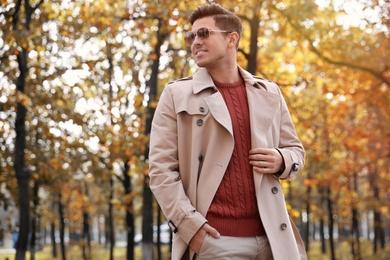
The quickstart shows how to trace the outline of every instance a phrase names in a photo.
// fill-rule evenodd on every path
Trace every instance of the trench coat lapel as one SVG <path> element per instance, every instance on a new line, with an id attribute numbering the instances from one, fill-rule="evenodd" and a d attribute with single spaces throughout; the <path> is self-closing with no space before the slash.
<path id="1" fill-rule="evenodd" d="M 207 168 L 212 170 L 212 174 L 207 174 L 207 176 L 201 174 L 198 185 L 197 200 L 197 210 L 205 216 L 211 204 L 213 198 L 223 178 L 234 147 L 233 130 L 229 113 L 222 96 L 219 91 L 205 98 L 205 101 L 210 110 L 210 112 L 216 121 L 224 128 L 228 131 L 231 137 L 230 139 L 219 139 L 216 136 L 216 142 L 212 144 L 213 154 L 218 154 L 216 160 L 213 160 Z"/>
<path id="2" fill-rule="evenodd" d="M 250 118 L 252 145 L 253 148 L 258 147 L 272 148 L 273 144 L 268 143 L 267 138 L 266 140 L 267 133 L 271 125 L 281 100 L 279 96 L 273 93 L 269 92 L 253 87 L 248 87 L 247 90 Z"/>
<path id="3" fill-rule="evenodd" d="M 274 144 L 270 143 L 267 139 L 269 129 L 271 126 L 274 117 L 280 103 L 280 97 L 273 93 L 263 90 L 259 88 L 251 87 L 247 87 L 247 92 L 249 108 L 250 118 L 251 136 L 252 148 L 262 147 L 263 148 L 274 148 Z M 264 174 L 259 174 L 254 171 L 254 178 L 256 194 L 259 194 L 260 185 Z"/>
<path id="4" fill-rule="evenodd" d="M 197 72 L 193 77 L 193 91 L 195 95 L 202 91 L 209 88 L 213 94 L 205 98 L 205 102 L 206 102 L 209 108 L 211 113 L 217 122 L 225 128 L 233 135 L 233 130 L 229 113 L 228 109 L 221 94 L 217 90 L 212 79 L 207 70 L 203 68 L 199 68 Z"/>
<path id="5" fill-rule="evenodd" d="M 229 112 L 227 107 L 220 92 L 217 92 L 212 95 L 205 98 L 205 101 L 209 108 L 211 113 L 215 120 L 219 123 L 230 132 L 230 133 L 233 137 L 233 130 Z"/>
<path id="6" fill-rule="evenodd" d="M 207 165 L 202 166 L 212 171 L 212 174 L 207 174 L 207 177 L 204 172 L 200 176 L 196 196 L 196 208 L 202 215 L 206 216 L 208 209 L 224 175 L 234 147 L 233 133 L 233 129 L 229 112 L 221 93 L 217 89 L 211 77 L 205 68 L 200 68 L 193 76 L 193 93 L 198 94 L 202 92 L 209 91 L 209 94 L 204 97 L 204 101 L 209 109 L 211 115 L 220 126 L 228 131 L 230 138 L 221 140 L 218 135 L 210 146 L 210 154 L 217 154 L 218 156 Z"/>

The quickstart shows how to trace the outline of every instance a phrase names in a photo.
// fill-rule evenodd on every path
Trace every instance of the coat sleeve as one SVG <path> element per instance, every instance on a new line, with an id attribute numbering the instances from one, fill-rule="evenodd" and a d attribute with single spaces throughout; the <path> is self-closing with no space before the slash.
<path id="1" fill-rule="evenodd" d="M 185 192 L 179 171 L 178 145 L 177 128 L 177 114 L 175 110 L 171 86 L 167 85 L 162 93 L 153 118 L 150 139 L 149 164 L 150 187 L 167 219 L 172 231 L 177 234 L 188 244 L 194 235 L 207 220 L 201 215 L 191 203 Z"/>
<path id="2" fill-rule="evenodd" d="M 281 154 L 284 160 L 285 166 L 285 171 L 278 176 L 281 179 L 286 179 L 294 176 L 303 169 L 305 157 L 305 151 L 303 146 L 298 137 L 286 103 L 284 98 L 278 86 L 277 89 L 281 97 L 280 110 L 281 110 L 280 135 L 280 140 L 277 149 Z"/>

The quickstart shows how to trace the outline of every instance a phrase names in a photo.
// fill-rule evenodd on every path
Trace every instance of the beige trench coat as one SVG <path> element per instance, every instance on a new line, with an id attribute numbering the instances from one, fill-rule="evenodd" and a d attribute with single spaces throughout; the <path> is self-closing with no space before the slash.
<path id="1" fill-rule="evenodd" d="M 233 130 L 229 113 L 222 96 L 217 90 L 209 74 L 204 68 L 200 68 L 193 76 L 167 84 L 161 96 L 153 119 L 150 143 L 149 167 L 150 186 L 174 232 L 172 254 L 174 260 L 182 258 L 192 237 L 203 224 L 207 221 L 205 217 L 230 160 L 234 145 Z M 304 164 L 305 151 L 297 136 L 286 104 L 278 86 L 274 83 L 253 76 L 245 70 L 239 68 L 246 85 L 250 116 L 252 147 L 279 148 L 285 163 L 285 170 L 279 178 L 283 179 L 288 178 L 300 171 Z M 305 249 L 297 229 L 288 216 L 281 186 L 278 178 L 273 175 L 264 175 L 253 172 L 259 212 L 270 243 L 274 259 L 287 260 L 306 259 Z M 195 252 L 190 250 L 191 259 Z"/>

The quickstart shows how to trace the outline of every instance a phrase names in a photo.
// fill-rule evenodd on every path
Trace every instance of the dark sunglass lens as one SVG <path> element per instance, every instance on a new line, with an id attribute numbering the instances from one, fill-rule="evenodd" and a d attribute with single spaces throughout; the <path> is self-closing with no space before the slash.
<path id="1" fill-rule="evenodd" d="M 200 28 L 199 30 L 198 28 L 197 35 L 197 36 L 201 38 L 205 38 L 208 37 L 209 33 L 209 30 L 206 28 Z"/>
<path id="2" fill-rule="evenodd" d="M 185 35 L 184 39 L 185 41 L 186 46 L 191 46 L 192 43 L 195 37 L 195 34 L 192 32 L 187 32 Z"/>
<path id="3" fill-rule="evenodd" d="M 194 39 L 195 38 L 195 34 L 192 32 L 187 32 L 185 35 L 186 40 L 187 38 L 190 39 Z"/>

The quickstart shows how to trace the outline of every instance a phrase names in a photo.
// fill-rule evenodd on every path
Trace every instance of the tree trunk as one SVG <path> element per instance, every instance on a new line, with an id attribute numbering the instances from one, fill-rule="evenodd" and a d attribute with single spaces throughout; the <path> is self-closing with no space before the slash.
<path id="1" fill-rule="evenodd" d="M 51 222 L 50 229 L 50 233 L 52 249 L 52 256 L 53 258 L 57 258 L 57 246 L 55 234 L 56 227 L 54 222 Z M 55 212 L 55 210 L 56 204 L 54 200 L 52 204 L 53 208 L 53 212 Z"/>
<path id="2" fill-rule="evenodd" d="M 29 249 L 30 251 L 30 260 L 35 260 L 36 241 L 36 221 L 34 217 L 31 222 L 31 232 Z"/>
<path id="3" fill-rule="evenodd" d="M 34 182 L 33 193 L 33 214 L 31 222 L 31 227 L 30 246 L 30 260 L 35 260 L 35 253 L 37 246 L 37 236 L 36 238 L 37 230 L 37 224 L 39 220 L 38 214 L 38 210 L 37 210 L 39 203 L 38 190 L 39 192 L 39 184 L 36 182 Z"/>
<path id="4" fill-rule="evenodd" d="M 352 227 L 351 231 L 352 235 L 351 246 L 352 255 L 354 259 L 359 260 L 361 259 L 360 241 L 359 222 L 359 215 L 358 211 L 357 206 L 358 201 L 353 201 L 352 206 Z M 353 174 L 353 185 L 352 189 L 353 191 L 357 196 L 358 192 L 357 175 L 355 171 Z"/>
<path id="5" fill-rule="evenodd" d="M 126 255 L 126 259 L 129 260 L 133 260 L 134 258 L 135 243 L 134 245 L 135 228 L 134 217 L 132 213 L 128 210 L 126 212 L 126 216 L 127 236 L 127 240 Z"/>
<path id="6" fill-rule="evenodd" d="M 109 224 L 109 213 L 108 215 L 109 209 L 106 216 L 105 214 L 104 217 L 104 226 L 105 242 L 105 249 L 107 250 L 109 247 L 109 241 L 110 243 L 109 239 L 110 235 Z"/>
<path id="7" fill-rule="evenodd" d="M 109 250 L 110 254 L 110 260 L 114 259 L 115 236 L 114 223 L 113 203 L 114 195 L 114 180 L 112 175 L 110 178 L 110 184 L 109 203 L 108 222 L 109 242 L 110 246 Z M 109 109 L 110 125 L 113 125 L 112 113 L 112 109 L 111 104 L 113 100 L 113 90 L 112 86 L 113 70 L 113 61 L 111 49 L 111 45 L 107 42 L 107 59 L 109 64 L 108 71 L 109 94 Z M 110 171 L 110 174 L 113 170 L 112 167 L 109 167 Z M 112 159 L 110 156 L 110 164 L 112 164 Z M 112 148 L 110 144 L 110 152 Z M 112 154 L 112 152 L 109 153 Z"/>
<path id="8" fill-rule="evenodd" d="M 321 250 L 322 254 L 325 254 L 327 250 L 326 246 L 325 231 L 325 227 L 324 214 L 321 214 L 320 221 L 320 232 L 321 246 Z M 322 209 L 324 206 L 325 198 L 324 189 L 323 187 L 320 187 L 319 190 L 321 198 L 321 203 Z"/>
<path id="9" fill-rule="evenodd" d="M 91 257 L 91 237 L 90 232 L 89 215 L 88 211 L 83 206 L 83 213 L 82 211 L 83 219 L 83 230 L 82 234 L 83 246 L 83 258 L 86 259 L 90 259 Z M 84 182 L 84 192 L 87 198 L 88 196 L 89 198 L 89 192 L 88 187 L 86 182 Z"/>
<path id="10" fill-rule="evenodd" d="M 383 223 L 382 219 L 381 214 L 378 210 L 375 210 L 374 213 L 374 253 L 375 255 L 378 251 L 378 243 L 380 244 L 380 248 L 383 249 L 385 248 L 385 239 Z"/>
<path id="11" fill-rule="evenodd" d="M 60 231 L 60 246 L 61 250 L 62 260 L 66 260 L 66 256 L 65 241 L 65 222 L 63 209 L 62 198 L 62 196 L 60 192 L 58 195 L 58 209 L 59 213 Z"/>
<path id="12" fill-rule="evenodd" d="M 84 233 L 83 231 L 84 237 L 84 242 L 87 246 L 88 252 L 87 256 L 89 260 L 91 257 L 91 235 L 90 224 L 90 220 L 89 213 L 86 211 L 85 211 L 83 216 L 84 224 Z M 85 193 L 87 197 L 89 196 L 89 192 L 87 184 L 85 182 Z"/>
<path id="13" fill-rule="evenodd" d="M 357 206 L 353 206 L 352 211 L 352 231 L 351 229 L 352 237 L 351 243 L 352 253 L 353 259 L 359 260 L 361 259 L 360 242 L 359 222 L 358 219 L 358 211 L 356 207 Z"/>
<path id="14" fill-rule="evenodd" d="M 157 209 L 157 239 L 156 243 L 157 249 L 157 260 L 162 260 L 161 240 L 161 211 L 159 206 Z"/>
<path id="15" fill-rule="evenodd" d="M 258 35 L 260 20 L 259 13 L 260 15 L 260 10 L 261 1 L 254 1 L 255 5 L 253 9 L 257 11 L 253 12 L 253 18 L 249 21 L 250 27 L 250 48 L 249 52 L 246 57 L 248 61 L 247 66 L 247 71 L 253 74 L 257 74 L 257 63 L 258 43 Z"/>
<path id="16" fill-rule="evenodd" d="M 18 189 L 19 215 L 19 229 L 18 238 L 16 244 L 16 254 L 15 259 L 19 260 L 25 259 L 28 241 L 30 216 L 29 205 L 29 175 L 25 168 L 26 131 L 25 120 L 27 111 L 23 104 L 18 100 L 17 105 L 15 128 L 16 135 L 15 140 L 15 151 L 14 166 Z M 28 59 L 28 54 L 25 48 L 21 47 L 17 56 L 17 60 L 19 69 L 19 73 L 16 84 L 18 92 L 25 93 L 26 78 L 28 71 L 27 61 Z M 19 1 L 14 15 L 13 16 L 13 26 L 14 30 L 18 30 L 17 27 L 21 2 Z"/>
<path id="17" fill-rule="evenodd" d="M 143 236 L 142 247 L 142 259 L 147 260 L 154 259 L 153 254 L 153 216 L 152 212 L 153 206 L 153 195 L 150 189 L 149 184 L 149 176 L 144 175 L 144 183 L 143 196 L 144 200 L 143 207 L 143 211 L 142 232 Z"/>
<path id="18" fill-rule="evenodd" d="M 17 101 L 15 128 L 15 148 L 14 167 L 18 188 L 19 216 L 19 230 L 18 239 L 16 243 L 16 253 L 15 258 L 16 260 L 25 259 L 28 243 L 30 216 L 30 208 L 29 204 L 30 200 L 29 189 L 29 175 L 26 170 L 25 163 L 26 135 L 26 127 L 25 125 L 27 110 L 22 101 Z M 17 0 L 19 1 L 15 1 L 15 10 L 12 16 L 12 25 L 16 35 L 21 28 L 28 33 L 30 29 L 31 20 L 34 12 L 43 1 L 43 0 L 32 7 L 28 1 Z M 28 72 L 28 50 L 22 46 L 18 46 L 17 60 L 19 71 L 16 83 L 16 88 L 18 92 L 25 94 L 26 80 Z M 23 19 L 20 19 L 20 14 L 21 10 L 25 12 Z M 19 22 L 24 23 L 25 24 L 19 27 Z M 24 8 L 21 7 L 24 3 Z"/>
<path id="19" fill-rule="evenodd" d="M 83 231 L 82 235 L 83 243 L 83 258 L 86 259 L 90 259 L 91 257 L 91 244 L 90 233 L 89 216 L 88 212 L 83 211 Z"/>
<path id="20" fill-rule="evenodd" d="M 134 242 L 135 232 L 135 227 L 133 211 L 133 202 L 132 200 L 127 202 L 126 209 L 126 214 L 125 218 L 127 234 L 126 258 L 128 260 L 133 260 L 134 258 L 134 254 L 135 246 Z M 122 183 L 124 187 L 125 193 L 126 195 L 130 195 L 132 191 L 132 186 L 131 177 L 129 173 L 130 165 L 128 164 L 129 160 L 124 162 L 123 172 L 123 176 Z"/>
<path id="21" fill-rule="evenodd" d="M 51 240 L 52 248 L 52 256 L 53 258 L 57 258 L 57 250 L 55 234 L 55 225 L 53 221 L 50 226 L 51 226 L 50 231 Z"/>
<path id="22" fill-rule="evenodd" d="M 112 202 L 114 195 L 113 188 L 114 190 L 114 182 L 112 177 L 111 176 L 110 183 L 110 188 L 109 203 L 108 222 L 109 243 L 110 247 L 109 252 L 110 252 L 109 257 L 110 260 L 114 260 L 114 255 L 115 239 L 115 235 L 113 209 L 113 202 Z"/>
<path id="23" fill-rule="evenodd" d="M 384 230 L 380 212 L 377 204 L 374 204 L 374 230 L 373 251 L 375 255 L 378 251 L 378 243 L 380 243 L 382 250 L 385 246 L 385 243 Z M 379 188 L 377 182 L 377 176 L 378 176 L 377 172 L 372 170 L 369 174 L 369 181 L 373 192 L 373 196 L 375 200 L 376 201 L 380 201 L 380 199 L 379 192 L 380 194 Z"/>
<path id="24" fill-rule="evenodd" d="M 311 199 L 311 187 L 310 183 L 307 187 L 306 194 L 306 206 L 307 220 L 305 230 L 305 236 L 304 238 L 306 251 L 309 252 L 310 248 L 309 240 L 310 236 L 310 216 L 311 210 L 310 206 L 311 202 L 310 197 Z M 309 181 L 311 178 L 309 171 L 310 173 L 310 170 L 309 170 L 307 178 Z"/>
<path id="25" fill-rule="evenodd" d="M 21 189 L 28 186 L 28 179 L 18 179 L 19 197 L 27 196 L 23 198 L 19 198 L 19 205 L 20 209 L 19 218 L 19 230 L 18 239 L 16 243 L 16 260 L 24 260 L 27 249 L 28 241 L 30 218 L 29 214 L 29 198 L 28 191 Z"/>
<path id="26" fill-rule="evenodd" d="M 15 141 L 15 151 L 14 166 L 18 189 L 19 215 L 19 233 L 16 245 L 16 260 L 21 260 L 25 258 L 28 242 L 30 218 L 30 208 L 29 203 L 30 199 L 29 188 L 29 175 L 25 168 L 26 131 L 25 120 L 27 111 L 22 102 L 17 102 L 17 111 L 15 125 L 15 130 L 16 134 Z M 27 68 L 27 64 L 28 54 L 26 48 L 21 48 L 17 58 L 20 73 L 17 80 L 17 90 L 25 94 L 25 83 L 28 69 Z"/>
<path id="27" fill-rule="evenodd" d="M 326 199 L 327 198 L 328 217 L 328 225 L 329 239 L 331 254 L 331 259 L 334 260 L 336 259 L 335 253 L 334 240 L 334 228 L 333 209 L 333 202 L 331 199 L 331 189 L 329 186 L 327 189 Z"/>
<path id="28" fill-rule="evenodd" d="M 373 253 L 376 254 L 378 250 L 377 243 L 378 245 L 379 235 L 379 228 L 378 228 L 380 221 L 380 217 L 379 213 L 375 210 L 374 211 L 374 232 L 373 249 Z"/>

